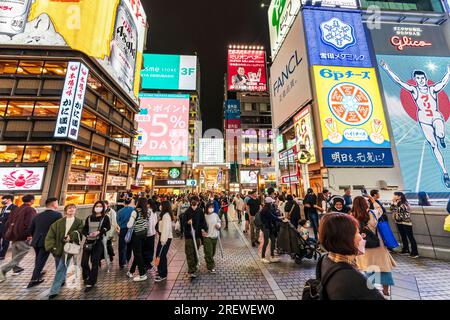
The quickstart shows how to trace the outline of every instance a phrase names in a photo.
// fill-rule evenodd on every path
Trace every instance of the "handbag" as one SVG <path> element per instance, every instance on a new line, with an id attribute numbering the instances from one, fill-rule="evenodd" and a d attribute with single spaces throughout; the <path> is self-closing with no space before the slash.
<path id="1" fill-rule="evenodd" d="M 380 247 L 380 241 L 377 234 L 372 231 L 367 224 L 366 225 L 361 227 L 360 233 L 363 234 L 365 234 L 365 236 L 364 240 L 366 240 L 366 245 L 365 247 L 369 249 L 373 248 L 377 248 Z"/>
<path id="2" fill-rule="evenodd" d="M 138 213 L 136 211 L 136 218 L 134 222 L 132 227 L 128 229 L 124 239 L 127 244 L 131 242 L 132 236 L 134 232 L 135 224 L 136 226 L 136 221 L 138 217 Z"/>
<path id="3" fill-rule="evenodd" d="M 87 251 L 92 251 L 97 242 L 98 238 L 98 235 L 97 238 L 94 240 L 90 242 L 89 243 L 87 239 L 84 244 L 83 249 Z M 104 217 L 103 217 L 100 222 L 98 229 L 99 232 L 100 230 L 104 220 Z M 89 218 L 88 222 L 88 224 L 90 220 Z"/>
<path id="4" fill-rule="evenodd" d="M 64 252 L 69 255 L 77 255 L 80 253 L 81 247 L 80 245 L 73 242 L 69 242 L 64 245 Z M 77 233 L 78 237 L 78 241 L 79 243 L 81 242 L 79 233 L 78 231 L 74 231 Z"/>
<path id="5" fill-rule="evenodd" d="M 388 220 L 381 217 L 378 221 L 377 228 L 378 232 L 379 232 L 385 246 L 389 249 L 393 249 L 399 247 L 399 245 L 390 227 Z M 376 217 L 373 211 L 372 210 L 372 215 L 376 218 Z"/>
<path id="6" fill-rule="evenodd" d="M 444 231 L 450 232 L 450 215 L 448 215 L 445 220 L 444 227 Z"/>

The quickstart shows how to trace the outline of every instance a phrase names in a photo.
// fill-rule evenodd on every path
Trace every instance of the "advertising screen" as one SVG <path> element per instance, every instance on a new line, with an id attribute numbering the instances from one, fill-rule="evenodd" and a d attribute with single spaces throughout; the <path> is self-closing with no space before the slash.
<path id="1" fill-rule="evenodd" d="M 257 185 L 258 183 L 258 176 L 259 172 L 256 170 L 250 170 L 252 171 L 246 170 L 241 170 L 240 173 L 240 183 L 243 184 L 248 184 Z"/>
<path id="2" fill-rule="evenodd" d="M 0 191 L 4 192 L 19 191 L 37 191 L 42 189 L 43 182 L 44 180 L 45 168 L 41 167 L 24 167 L 22 168 L 0 168 Z"/>
<path id="3" fill-rule="evenodd" d="M 379 55 L 377 56 L 385 98 L 403 178 L 405 189 L 410 192 L 426 191 L 431 192 L 450 192 L 450 180 L 448 176 L 448 170 L 450 170 L 450 149 L 447 144 L 450 133 L 449 119 L 450 115 L 450 57 L 432 57 Z"/>
<path id="4" fill-rule="evenodd" d="M 316 155 L 315 147 L 316 145 L 311 112 L 309 106 L 301 111 L 294 118 L 295 136 L 296 134 L 297 149 L 299 153 L 298 158 L 299 162 L 306 164 L 309 163 L 313 163 L 317 162 Z"/>
<path id="5" fill-rule="evenodd" d="M 273 108 L 273 123 L 275 128 L 279 127 L 303 105 L 310 101 L 312 97 L 310 82 L 305 39 L 303 28 L 302 16 L 298 15 L 295 22 L 290 30 L 284 43 L 271 67 L 271 92 Z"/>
<path id="6" fill-rule="evenodd" d="M 352 66 L 353 67 L 372 67 L 371 59 L 360 12 L 353 12 L 330 10 L 303 9 L 304 24 L 309 27 L 306 34 L 309 52 L 310 65 Z"/>
<path id="7" fill-rule="evenodd" d="M 186 161 L 188 158 L 188 147 L 189 103 L 189 95 L 183 94 L 157 94 L 143 93 L 140 95 L 141 105 L 140 115 L 136 115 L 136 120 L 138 123 L 138 135 L 135 140 L 135 145 L 139 154 L 139 161 Z"/>
<path id="8" fill-rule="evenodd" d="M 241 119 L 240 100 L 227 100 L 225 104 L 225 120 L 226 124 L 225 125 L 226 129 L 240 129 L 241 127 Z"/>
<path id="9" fill-rule="evenodd" d="M 56 47 L 68 47 L 78 50 L 95 59 L 131 97 L 137 100 L 140 84 L 140 69 L 146 33 L 147 19 L 140 0 L 101 0 L 91 1 L 81 0 L 63 1 L 41 0 L 0 0 L 0 45 L 16 45 Z"/>
<path id="10" fill-rule="evenodd" d="M 229 49 L 228 52 L 228 90 L 233 91 L 238 91 L 261 92 L 267 91 L 266 59 L 265 51 L 259 50 L 251 50 Z"/>
<path id="11" fill-rule="evenodd" d="M 163 55 L 165 54 L 144 54 L 144 67 L 141 72 L 142 82 L 142 89 L 175 90 L 197 90 L 197 56 Z"/>
<path id="12" fill-rule="evenodd" d="M 358 8 L 358 0 L 302 0 L 302 4 L 305 5 L 309 4 L 314 6 L 318 5 L 323 6 L 333 7 L 354 8 Z"/>
<path id="13" fill-rule="evenodd" d="M 342 148 L 390 148 L 390 143 L 388 131 L 376 74 L 374 68 L 333 67 L 313 66 L 314 74 L 323 140 L 323 147 Z"/>
<path id="14" fill-rule="evenodd" d="M 224 139 L 200 139 L 200 147 L 199 162 L 203 164 L 224 164 Z"/>

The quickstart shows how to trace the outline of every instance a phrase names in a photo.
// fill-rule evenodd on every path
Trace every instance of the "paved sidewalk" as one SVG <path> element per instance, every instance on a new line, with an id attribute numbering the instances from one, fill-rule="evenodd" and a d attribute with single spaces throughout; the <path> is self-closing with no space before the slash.
<path id="1" fill-rule="evenodd" d="M 126 271 L 119 270 L 116 259 L 109 274 L 103 268 L 99 273 L 97 289 L 87 294 L 80 290 L 63 288 L 59 299 L 66 300 L 124 300 L 128 299 L 139 300 L 217 300 L 239 300 L 243 299 L 254 300 L 300 300 L 305 280 L 315 276 L 315 260 L 304 260 L 300 266 L 288 256 L 281 256 L 281 262 L 267 265 L 260 262 L 259 248 L 252 248 L 246 236 L 239 229 L 244 227 L 235 223 L 230 223 L 230 229 L 222 231 L 224 252 L 223 259 L 218 248 L 216 258 L 217 274 L 208 274 L 201 249 L 200 277 L 191 281 L 186 275 L 187 267 L 184 252 L 184 240 L 174 239 L 169 255 L 169 273 L 167 282 L 154 284 L 152 280 L 136 283 L 126 277 Z M 392 288 L 392 300 L 450 299 L 450 262 L 427 259 L 412 259 L 395 255 L 394 257 L 398 264 L 394 274 L 396 286 Z M 46 267 L 47 273 L 45 282 L 39 286 L 31 289 L 26 289 L 33 268 L 34 252 L 31 251 L 21 265 L 26 269 L 21 275 L 14 277 L 9 273 L 5 282 L 0 285 L 0 300 L 46 299 L 54 274 L 54 264 L 51 258 Z"/>

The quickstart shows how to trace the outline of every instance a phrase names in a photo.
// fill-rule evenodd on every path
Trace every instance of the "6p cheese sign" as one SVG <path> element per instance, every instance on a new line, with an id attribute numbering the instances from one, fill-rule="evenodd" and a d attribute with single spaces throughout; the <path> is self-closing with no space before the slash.
<path id="1" fill-rule="evenodd" d="M 333 67 L 313 66 L 314 72 L 317 98 L 319 109 L 323 140 L 323 147 L 344 148 L 390 148 L 390 141 L 376 75 L 374 68 Z"/>

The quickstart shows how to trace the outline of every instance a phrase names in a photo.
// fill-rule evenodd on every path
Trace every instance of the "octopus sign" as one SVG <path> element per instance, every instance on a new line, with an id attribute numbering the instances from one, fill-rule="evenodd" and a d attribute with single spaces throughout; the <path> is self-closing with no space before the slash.
<path id="1" fill-rule="evenodd" d="M 33 168 L 0 168 L 0 191 L 34 191 L 41 190 L 44 178 L 45 168 Z"/>

